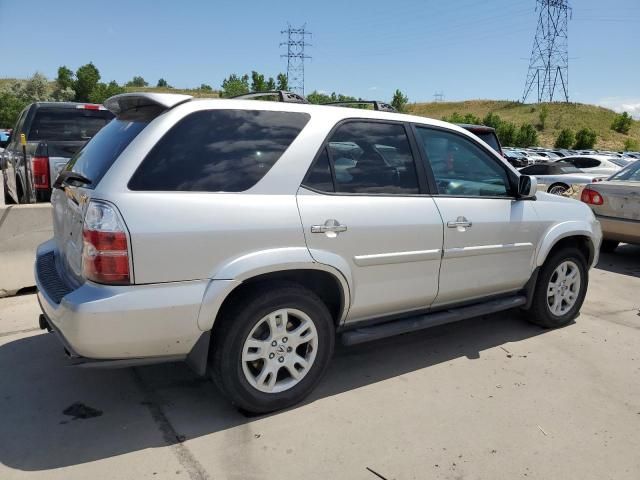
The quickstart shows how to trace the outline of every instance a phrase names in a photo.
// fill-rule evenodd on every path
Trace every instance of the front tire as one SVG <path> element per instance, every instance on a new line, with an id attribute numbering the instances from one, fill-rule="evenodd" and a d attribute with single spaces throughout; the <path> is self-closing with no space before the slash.
<path id="1" fill-rule="evenodd" d="M 584 301 L 588 285 L 588 274 L 586 262 L 583 255 L 577 248 L 567 248 L 558 251 L 551 255 L 542 267 L 534 291 L 532 305 L 527 314 L 529 321 L 546 328 L 558 328 L 568 324 L 577 317 Z"/>
<path id="2" fill-rule="evenodd" d="M 238 408 L 253 413 L 265 413 L 289 407 L 301 401 L 314 389 L 325 372 L 333 353 L 335 338 L 333 319 L 326 306 L 313 292 L 294 284 L 283 283 L 275 288 L 261 289 L 254 288 L 235 301 L 233 305 L 224 312 L 219 324 L 213 332 L 212 350 L 210 355 L 213 380 Z"/>

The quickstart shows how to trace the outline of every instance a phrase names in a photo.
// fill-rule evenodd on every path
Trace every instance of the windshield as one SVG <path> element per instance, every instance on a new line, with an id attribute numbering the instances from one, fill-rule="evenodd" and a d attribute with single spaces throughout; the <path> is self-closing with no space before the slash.
<path id="1" fill-rule="evenodd" d="M 611 181 L 625 181 L 640 182 L 640 161 L 636 161 L 636 162 L 626 168 L 615 174 L 608 179 Z"/>
<path id="2" fill-rule="evenodd" d="M 66 169 L 84 176 L 92 182 L 87 188 L 94 188 L 120 154 L 130 143 L 146 126 L 149 122 L 141 121 L 130 121 L 117 119 L 112 121 L 104 128 L 97 133 L 67 164 Z"/>
<path id="3" fill-rule="evenodd" d="M 85 141 L 90 139 L 113 118 L 113 114 L 106 110 L 90 110 L 78 108 L 39 108 L 36 112 L 36 114 L 28 134 L 28 140 L 53 141 Z"/>

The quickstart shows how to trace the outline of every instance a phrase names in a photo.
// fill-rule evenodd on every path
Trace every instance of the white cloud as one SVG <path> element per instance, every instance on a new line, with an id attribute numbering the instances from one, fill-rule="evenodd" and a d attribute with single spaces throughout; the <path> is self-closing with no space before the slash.
<path id="1" fill-rule="evenodd" d="M 378 90 L 378 87 L 376 86 L 372 86 L 368 88 L 369 91 L 373 91 Z"/>
<path id="2" fill-rule="evenodd" d="M 635 118 L 640 120 L 640 98 L 609 97 L 601 99 L 597 104 L 604 107 L 609 108 L 617 112 L 627 112 Z"/>

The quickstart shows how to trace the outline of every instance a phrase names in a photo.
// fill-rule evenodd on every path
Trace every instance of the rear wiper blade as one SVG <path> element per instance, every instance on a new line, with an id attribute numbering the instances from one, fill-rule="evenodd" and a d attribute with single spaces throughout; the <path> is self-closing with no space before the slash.
<path id="1" fill-rule="evenodd" d="M 78 183 L 79 184 L 90 185 L 93 181 L 78 173 L 72 171 L 64 170 L 58 176 L 52 188 L 62 188 L 70 182 Z"/>

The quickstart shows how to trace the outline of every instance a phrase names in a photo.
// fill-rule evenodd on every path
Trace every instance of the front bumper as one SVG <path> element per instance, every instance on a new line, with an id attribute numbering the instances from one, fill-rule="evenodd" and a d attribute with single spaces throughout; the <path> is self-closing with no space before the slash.
<path id="1" fill-rule="evenodd" d="M 40 246 L 37 253 L 35 275 L 38 292 L 37 296 L 47 323 L 58 336 L 72 358 L 97 359 L 146 359 L 165 358 L 169 361 L 187 356 L 203 333 L 198 327 L 198 316 L 209 280 L 144 285 L 120 286 L 109 286 L 86 282 L 75 289 L 64 281 L 52 259 L 56 256 L 54 243 L 50 241 Z"/>

